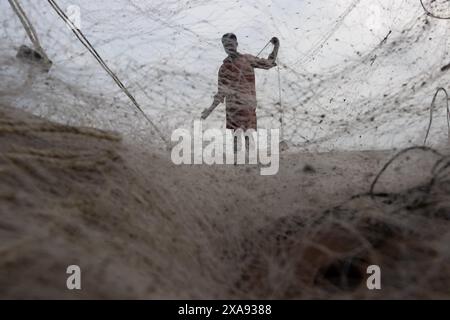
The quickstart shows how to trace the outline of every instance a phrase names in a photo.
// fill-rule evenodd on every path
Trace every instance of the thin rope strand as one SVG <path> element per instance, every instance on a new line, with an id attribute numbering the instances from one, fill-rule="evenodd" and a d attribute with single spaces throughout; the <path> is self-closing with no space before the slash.
<path id="1" fill-rule="evenodd" d="M 450 141 L 450 116 L 449 97 L 447 91 L 443 88 L 442 87 L 437 89 L 436 93 L 434 94 L 432 102 L 430 108 L 430 118 L 429 123 L 424 141 L 424 145 L 426 145 L 429 135 L 433 120 L 433 114 L 436 101 L 438 95 L 440 91 L 444 92 L 446 99 L 446 109 L 447 117 L 448 137 L 448 141 Z"/>
<path id="2" fill-rule="evenodd" d="M 169 143 L 157 126 L 153 122 L 146 114 L 142 109 L 138 102 L 125 86 L 114 72 L 110 69 L 106 63 L 101 57 L 96 50 L 89 41 L 84 35 L 67 16 L 57 4 L 54 0 L 48 0 L 49 3 L 55 11 L 71 29 L 72 31 L 78 39 L 94 57 L 108 74 L 116 83 L 119 87 L 126 95 L 143 116 L 147 121 L 154 129 L 165 144 L 168 148 Z"/>

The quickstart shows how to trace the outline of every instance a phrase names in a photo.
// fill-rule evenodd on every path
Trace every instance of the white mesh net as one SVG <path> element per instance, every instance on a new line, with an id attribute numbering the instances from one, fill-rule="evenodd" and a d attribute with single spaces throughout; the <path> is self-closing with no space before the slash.
<path id="1" fill-rule="evenodd" d="M 221 35 L 227 32 L 236 32 L 240 45 L 240 51 L 256 55 L 274 34 L 280 38 L 282 46 L 279 57 L 281 80 L 282 104 L 280 109 L 277 70 L 257 71 L 258 118 L 260 126 L 266 128 L 279 127 L 281 111 L 284 119 L 284 138 L 293 146 L 315 150 L 395 148 L 422 143 L 427 127 L 431 100 L 437 88 L 448 86 L 449 70 L 440 70 L 450 62 L 448 39 L 448 20 L 433 18 L 426 13 L 419 0 L 389 1 L 317 1 L 310 3 L 287 1 L 244 1 L 228 4 L 217 1 L 143 1 L 114 0 L 107 3 L 86 1 L 58 1 L 60 5 L 75 22 L 80 22 L 82 31 L 111 68 L 126 85 L 148 115 L 168 139 L 175 128 L 189 127 L 211 100 L 217 89 L 217 71 L 225 55 L 220 42 Z M 49 74 L 39 75 L 18 67 L 13 58 L 20 45 L 28 43 L 25 32 L 7 2 L 3 0 L 1 21 L 2 27 L 1 40 L 2 78 L 10 80 L 1 82 L 2 99 L 8 99 L 36 113 L 66 122 L 109 128 L 141 136 L 149 133 L 149 127 L 126 97 L 65 25 L 46 1 L 22 1 L 25 10 L 40 36 L 42 45 L 55 64 Z M 437 98 L 434 123 L 431 133 L 431 144 L 442 142 L 447 137 L 445 98 L 443 94 Z M 449 1 L 424 1 L 422 5 L 434 15 L 446 18 L 450 13 Z M 221 106 L 205 124 L 208 128 L 224 126 L 224 110 Z M 156 144 L 161 142 L 155 137 L 152 141 Z M 270 48 L 261 54 L 269 55 Z M 24 80 L 33 77 L 32 83 Z"/>
<path id="2" fill-rule="evenodd" d="M 83 297 L 170 298 L 349 298 L 448 297 L 449 276 L 449 159 L 428 148 L 409 149 L 384 169 L 368 194 L 370 183 L 393 152 L 335 152 L 350 149 L 391 149 L 423 144 L 430 122 L 430 108 L 434 96 L 433 115 L 427 143 L 431 146 L 443 145 L 447 138 L 447 94 L 450 77 L 449 28 L 450 2 L 442 0 L 379 0 L 305 1 L 283 0 L 213 1 L 61 0 L 57 2 L 79 26 L 99 54 L 122 81 L 167 140 L 174 129 L 189 128 L 217 91 L 217 71 L 225 56 L 220 40 L 224 33 L 234 32 L 239 38 L 240 51 L 256 55 L 274 35 L 281 39 L 280 80 L 276 69 L 257 72 L 258 120 L 262 128 L 278 128 L 282 114 L 284 138 L 294 150 L 318 151 L 334 150 L 324 154 L 302 152 L 282 154 L 280 174 L 268 180 L 255 174 L 254 167 L 176 167 L 154 150 L 163 144 L 159 135 L 53 10 L 48 1 L 20 0 L 53 66 L 47 74 L 15 57 L 21 45 L 31 46 L 24 29 L 6 0 L 0 1 L 0 105 L 18 107 L 58 122 L 119 131 L 128 139 L 146 142 L 147 149 L 119 143 L 119 136 L 90 129 L 75 129 L 47 123 L 6 108 L 0 111 L 0 186 L 2 257 L 0 279 L 0 297 L 58 297 L 71 294 L 61 287 L 60 271 L 73 256 L 88 269 Z M 383 291 L 377 296 L 365 288 L 366 267 L 374 263 L 383 267 Z M 204 124 L 208 128 L 225 126 L 225 111 L 221 105 Z"/>

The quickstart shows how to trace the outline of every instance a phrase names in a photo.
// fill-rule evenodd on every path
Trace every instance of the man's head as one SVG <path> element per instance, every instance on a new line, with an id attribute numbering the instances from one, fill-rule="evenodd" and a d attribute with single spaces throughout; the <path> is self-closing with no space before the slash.
<path id="1" fill-rule="evenodd" d="M 237 53 L 237 50 L 238 44 L 236 35 L 232 33 L 226 33 L 222 38 L 222 43 L 224 47 L 225 51 L 228 55 L 233 55 Z"/>

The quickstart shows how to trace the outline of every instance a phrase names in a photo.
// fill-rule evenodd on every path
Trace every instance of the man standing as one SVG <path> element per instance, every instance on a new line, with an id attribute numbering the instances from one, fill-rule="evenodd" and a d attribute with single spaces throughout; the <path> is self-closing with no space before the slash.
<path id="1" fill-rule="evenodd" d="M 255 74 L 254 69 L 257 68 L 268 70 L 276 66 L 276 61 L 280 45 L 278 38 L 272 38 L 271 42 L 274 46 L 274 50 L 270 55 L 268 59 L 259 58 L 248 54 L 242 54 L 237 51 L 238 43 L 236 35 L 229 33 L 223 36 L 222 41 L 225 51 L 229 55 L 224 61 L 219 71 L 218 80 L 218 93 L 214 96 L 214 101 L 210 108 L 204 110 L 202 114 L 202 119 L 206 119 L 218 105 L 226 100 L 226 125 L 227 129 L 236 130 L 241 129 L 245 131 L 250 129 L 257 130 L 257 119 L 256 114 L 257 102 L 256 97 Z"/>

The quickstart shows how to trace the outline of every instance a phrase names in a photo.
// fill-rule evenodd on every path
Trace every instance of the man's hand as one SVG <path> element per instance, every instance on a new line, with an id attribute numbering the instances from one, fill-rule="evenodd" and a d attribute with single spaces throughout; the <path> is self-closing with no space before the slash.
<path id="1" fill-rule="evenodd" d="M 268 60 L 272 62 L 272 65 L 269 67 L 272 68 L 277 66 L 277 65 L 276 61 L 278 56 L 278 52 L 280 47 L 280 42 L 278 38 L 277 37 L 273 37 L 270 42 L 274 45 L 274 47 L 273 51 L 270 55 L 268 59 Z"/>
<path id="2" fill-rule="evenodd" d="M 277 37 L 273 37 L 270 42 L 275 46 L 279 46 L 280 44 L 280 42 L 278 38 Z"/>
<path id="3" fill-rule="evenodd" d="M 210 108 L 205 109 L 202 113 L 201 118 L 203 120 L 207 119 L 212 112 L 216 109 L 219 104 L 223 102 L 223 98 L 218 94 L 214 97 L 214 100 Z"/>

